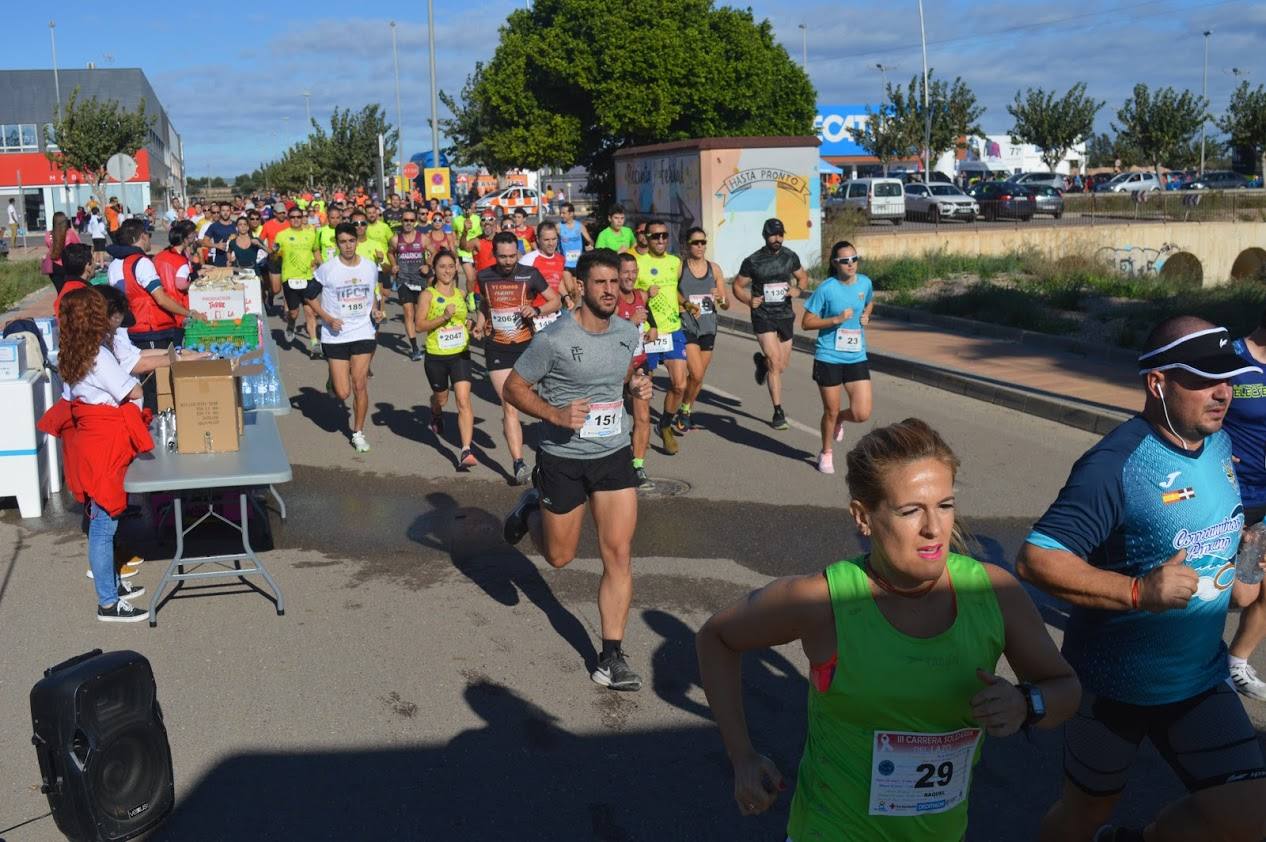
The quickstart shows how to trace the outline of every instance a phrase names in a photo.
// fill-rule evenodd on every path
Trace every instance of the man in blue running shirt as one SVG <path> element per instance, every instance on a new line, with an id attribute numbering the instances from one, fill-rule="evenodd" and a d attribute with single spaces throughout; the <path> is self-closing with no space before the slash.
<path id="1" fill-rule="evenodd" d="M 1142 414 L 1122 424 L 1078 460 L 1058 498 L 1029 534 L 1016 566 L 1020 577 L 1071 605 L 1062 651 L 1085 688 L 1080 710 L 1065 728 L 1063 796 L 1042 821 L 1042 842 L 1150 842 L 1209 839 L 1260 841 L 1266 831 L 1266 762 L 1254 728 L 1228 678 L 1227 651 L 1222 638 L 1229 603 L 1243 608 L 1257 598 L 1261 587 L 1236 581 L 1235 562 L 1244 516 L 1228 435 L 1221 429 L 1232 395 L 1229 378 L 1259 369 L 1233 353 L 1226 330 L 1185 315 L 1164 321 L 1150 333 L 1138 362 L 1147 395 Z M 1107 826 L 1142 739 L 1149 738 L 1189 791 L 1185 798 L 1165 808 L 1145 830 Z"/>
<path id="2" fill-rule="evenodd" d="M 560 248 L 565 258 L 565 268 L 574 272 L 579 258 L 584 251 L 592 248 L 592 242 L 590 234 L 583 224 L 575 218 L 574 206 L 569 202 L 564 202 L 561 206 L 561 220 L 559 224 Z"/>

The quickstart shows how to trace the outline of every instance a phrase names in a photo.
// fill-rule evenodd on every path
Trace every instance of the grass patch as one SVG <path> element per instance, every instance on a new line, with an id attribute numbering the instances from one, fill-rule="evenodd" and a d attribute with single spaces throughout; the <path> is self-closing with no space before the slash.
<path id="1" fill-rule="evenodd" d="M 863 271 L 871 278 L 883 301 L 899 306 L 1057 335 L 1075 335 L 1088 341 L 1137 349 L 1153 325 L 1166 317 L 1183 314 L 1199 316 L 1243 336 L 1256 327 L 1266 306 L 1266 286 L 1254 279 L 1205 288 L 1184 277 L 1130 276 L 1093 257 L 1066 257 L 1054 260 L 1031 251 L 1000 256 L 973 256 L 936 253 L 919 258 L 881 259 L 863 263 Z"/>
<path id="2" fill-rule="evenodd" d="M 0 312 L 7 311 L 28 294 L 50 284 L 47 277 L 39 272 L 39 261 L 25 260 L 24 261 L 0 262 Z"/>

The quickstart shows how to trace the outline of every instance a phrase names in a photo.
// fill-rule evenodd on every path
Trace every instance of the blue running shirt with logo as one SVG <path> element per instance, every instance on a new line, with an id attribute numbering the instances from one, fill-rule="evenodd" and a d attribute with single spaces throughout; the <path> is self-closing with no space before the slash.
<path id="1" fill-rule="evenodd" d="M 1167 704 L 1195 696 L 1229 677 L 1223 632 L 1235 571 L 1235 560 L 1244 519 L 1228 434 L 1220 431 L 1207 438 L 1199 449 L 1187 452 L 1162 439 L 1147 421 L 1137 416 L 1115 429 L 1077 461 L 1056 501 L 1034 527 L 1026 541 L 1040 548 L 1068 551 L 1099 568 L 1132 577 L 1143 576 L 1186 548 L 1185 564 L 1199 574 L 1199 588 L 1186 607 L 1153 614 L 1142 610 L 1112 611 L 1072 606 L 1062 650 L 1087 690 L 1114 700 L 1139 705 Z"/>
<path id="2" fill-rule="evenodd" d="M 1242 500 L 1246 508 L 1266 507 L 1266 373 L 1251 371 L 1231 377 L 1229 381 L 1233 391 L 1233 398 L 1222 426 L 1231 439 L 1234 456 L 1239 460 L 1234 466 L 1240 483 Z M 1231 343 L 1234 351 L 1250 365 L 1262 365 L 1247 349 L 1242 338 Z"/>

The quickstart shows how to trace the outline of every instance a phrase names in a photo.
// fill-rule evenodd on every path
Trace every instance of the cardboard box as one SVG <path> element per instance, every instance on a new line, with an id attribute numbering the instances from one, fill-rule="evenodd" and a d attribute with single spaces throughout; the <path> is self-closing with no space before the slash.
<path id="1" fill-rule="evenodd" d="M 174 396 L 172 387 L 171 370 L 169 366 L 160 366 L 152 372 L 157 388 L 157 409 L 160 413 L 174 408 Z"/>
<path id="2" fill-rule="evenodd" d="M 247 312 L 245 292 L 242 285 L 220 283 L 213 286 L 200 282 L 196 282 L 189 287 L 189 309 L 202 314 L 209 322 L 224 319 L 240 319 Z"/>
<path id="3" fill-rule="evenodd" d="M 255 275 L 247 276 L 243 274 L 236 276 L 236 280 L 242 283 L 244 295 L 244 312 L 256 314 L 262 322 L 265 317 L 263 306 L 263 294 L 260 280 Z"/>
<path id="4" fill-rule="evenodd" d="M 26 341 L 22 339 L 6 339 L 0 341 L 0 380 L 18 380 L 27 368 L 26 349 Z"/>
<path id="5" fill-rule="evenodd" d="M 239 378 L 264 372 L 264 365 L 249 364 L 263 358 L 262 349 L 239 358 L 236 365 L 231 360 L 181 360 L 173 348 L 169 353 L 169 367 L 157 369 L 159 409 L 164 409 L 164 380 L 168 383 L 171 405 L 175 409 L 177 449 L 181 453 L 205 453 L 234 452 L 239 449 L 243 423 Z"/>

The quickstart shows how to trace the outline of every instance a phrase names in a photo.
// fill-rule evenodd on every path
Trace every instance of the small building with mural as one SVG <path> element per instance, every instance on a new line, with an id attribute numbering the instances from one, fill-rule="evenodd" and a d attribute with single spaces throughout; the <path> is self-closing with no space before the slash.
<path id="1" fill-rule="evenodd" d="M 616 199 L 633 218 L 658 217 L 669 223 L 671 250 L 680 254 L 685 230 L 698 224 L 709 236 L 709 255 L 730 278 L 736 273 L 744 257 L 762 246 L 761 228 L 766 218 L 779 217 L 786 227 L 785 247 L 795 250 L 805 267 L 816 265 L 821 259 L 820 196 L 818 138 L 810 136 L 702 138 L 619 150 L 615 155 Z"/>

